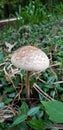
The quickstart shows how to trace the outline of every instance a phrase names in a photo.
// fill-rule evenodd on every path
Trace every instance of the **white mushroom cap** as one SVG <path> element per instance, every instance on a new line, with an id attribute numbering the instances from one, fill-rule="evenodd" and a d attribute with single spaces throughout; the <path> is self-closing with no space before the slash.
<path id="1" fill-rule="evenodd" d="M 27 71 L 43 71 L 49 67 L 49 60 L 46 54 L 42 51 L 40 50 L 42 49 L 39 49 L 33 46 L 24 46 L 15 51 L 13 55 L 12 56 L 11 60 L 12 64 L 19 68 L 20 68 Z"/>

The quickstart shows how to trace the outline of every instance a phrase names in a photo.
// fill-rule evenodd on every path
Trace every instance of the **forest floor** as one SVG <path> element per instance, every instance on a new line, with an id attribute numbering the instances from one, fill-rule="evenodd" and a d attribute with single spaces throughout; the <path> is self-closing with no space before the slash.
<path id="1" fill-rule="evenodd" d="M 50 17 L 52 18 L 48 21 L 44 21 L 38 25 L 36 24 L 30 24 L 21 26 L 11 25 L 6 25 L 4 29 L 1 29 L 0 34 L 0 105 L 1 111 L 0 113 L 2 113 L 0 116 L 0 122 L 2 122 L 0 125 L 1 130 L 2 130 L 5 128 L 7 129 L 9 126 L 9 130 L 10 130 L 11 124 L 12 124 L 15 125 L 11 127 L 15 127 L 17 124 L 17 129 L 22 130 L 28 130 L 28 129 L 32 130 L 32 127 L 34 130 L 45 129 L 44 126 L 44 122 L 47 122 L 46 125 L 46 126 L 53 130 L 53 128 L 59 129 L 58 127 L 62 128 L 63 130 L 63 126 L 58 126 L 57 124 L 53 123 L 49 119 L 48 115 L 44 113 L 43 107 L 41 104 L 41 100 L 46 101 L 51 99 L 54 100 L 54 99 L 62 102 L 63 100 L 63 19 L 62 17 L 56 18 Z M 46 53 L 50 60 L 50 67 L 44 72 L 38 73 L 40 74 L 34 73 L 32 73 L 31 76 L 30 80 L 31 90 L 31 96 L 29 100 L 26 97 L 26 84 L 25 86 L 26 80 L 26 73 L 24 70 L 20 70 L 14 67 L 11 63 L 11 57 L 13 52 L 18 48 L 25 45 L 31 45 L 40 48 Z M 35 119 L 36 121 L 34 126 L 32 121 L 32 123 L 28 122 L 32 120 L 33 119 Z M 36 85 L 34 88 L 33 86 L 35 82 L 36 84 L 40 89 L 36 90 Z M 43 122 L 40 128 L 39 124 L 41 123 L 41 119 Z M 38 123 L 37 123 L 37 119 L 39 120 Z M 47 126 L 48 122 L 49 123 L 49 126 Z M 27 115 L 26 113 L 28 113 L 28 117 Z M 19 115 L 21 115 L 20 117 L 19 119 Z M 37 127 L 39 128 L 37 129 L 36 127 Z M 20 124 L 21 122 L 21 126 Z"/>

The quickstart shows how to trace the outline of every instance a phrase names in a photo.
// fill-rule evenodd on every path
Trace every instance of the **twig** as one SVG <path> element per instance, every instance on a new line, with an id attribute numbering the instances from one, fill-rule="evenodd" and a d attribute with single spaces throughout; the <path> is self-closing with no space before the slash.
<path id="1" fill-rule="evenodd" d="M 37 86 L 33 86 L 37 92 L 41 95 L 47 100 L 50 100 L 42 94 L 36 87 Z"/>
<path id="2" fill-rule="evenodd" d="M 51 83 L 52 84 L 59 84 L 63 83 L 63 81 L 59 81 Z"/>
<path id="3" fill-rule="evenodd" d="M 57 64 L 53 64 L 48 67 L 51 67 L 58 66 L 62 63 L 55 63 Z"/>
<path id="4" fill-rule="evenodd" d="M 55 82 L 51 82 L 50 84 L 59 84 L 63 83 L 63 81 L 59 81 Z M 39 81 L 40 81 L 44 83 L 45 84 L 49 84 L 47 82 L 39 78 L 38 77 Z"/>
<path id="5" fill-rule="evenodd" d="M 11 19 L 0 20 L 0 24 L 4 23 L 11 22 L 22 19 L 21 17 L 19 18 L 20 17 L 16 18 L 9 18 Z"/>
<path id="6" fill-rule="evenodd" d="M 5 65 L 5 61 L 4 63 L 1 63 L 0 66 L 1 66 Z"/>
<path id="7" fill-rule="evenodd" d="M 47 84 L 47 82 L 42 79 L 38 78 L 38 80 L 45 84 Z"/>
<path id="8" fill-rule="evenodd" d="M 4 69 L 3 69 L 6 77 L 12 84 L 15 90 L 16 90 L 16 88 L 11 78 L 7 72 L 4 66 Z"/>
<path id="9" fill-rule="evenodd" d="M 40 94 L 46 97 L 50 100 L 55 100 L 52 98 L 47 94 L 35 83 L 34 83 L 33 87 L 38 90 L 38 92 L 42 93 Z"/>
<path id="10" fill-rule="evenodd" d="M 55 75 L 56 82 L 57 80 L 58 82 L 58 78 L 56 73 L 52 67 L 50 67 L 51 72 Z"/>

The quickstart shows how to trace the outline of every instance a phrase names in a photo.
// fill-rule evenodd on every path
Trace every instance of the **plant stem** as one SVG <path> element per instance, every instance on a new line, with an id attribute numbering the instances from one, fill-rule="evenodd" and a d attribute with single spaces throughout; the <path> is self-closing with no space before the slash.
<path id="1" fill-rule="evenodd" d="M 30 71 L 27 71 L 26 84 L 27 94 L 27 98 L 30 98 Z"/>

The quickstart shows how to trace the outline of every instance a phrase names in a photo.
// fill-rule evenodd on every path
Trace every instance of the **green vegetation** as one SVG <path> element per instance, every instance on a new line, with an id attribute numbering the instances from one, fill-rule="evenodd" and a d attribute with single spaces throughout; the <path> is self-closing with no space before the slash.
<path id="1" fill-rule="evenodd" d="M 62 17 L 63 9 L 63 4 L 57 5 L 53 7 L 52 6 L 52 11 L 47 11 L 46 5 L 42 5 L 39 1 L 35 2 L 30 1 L 29 5 L 26 5 L 25 8 L 23 6 L 20 10 L 18 15 L 18 13 L 16 13 L 16 17 L 22 17 L 22 19 L 17 21 L 13 24 L 12 25 L 8 24 L 4 26 L 3 27 L 0 32 L 0 130 L 11 130 L 9 129 L 16 130 L 44 130 L 48 129 L 53 130 L 59 130 L 59 126 L 61 130 L 62 126 L 61 123 L 63 123 L 63 102 L 62 104 L 63 98 L 63 15 Z M 12 65 L 11 62 L 11 56 L 13 52 L 14 51 L 18 48 L 25 45 L 32 45 L 42 49 L 42 50 L 46 53 L 50 60 L 50 68 L 49 68 L 44 72 L 42 72 L 38 74 L 32 73 L 31 76 L 30 80 L 31 86 L 31 98 L 28 100 L 26 97 L 26 85 L 25 87 L 26 79 L 26 72 L 23 70 L 19 70 Z M 37 87 L 38 85 L 38 91 L 37 89 L 36 91 Z"/>

